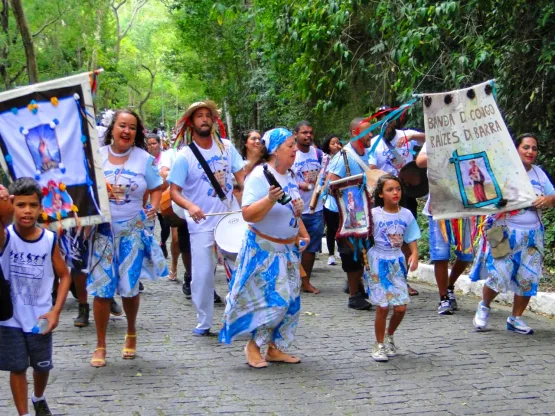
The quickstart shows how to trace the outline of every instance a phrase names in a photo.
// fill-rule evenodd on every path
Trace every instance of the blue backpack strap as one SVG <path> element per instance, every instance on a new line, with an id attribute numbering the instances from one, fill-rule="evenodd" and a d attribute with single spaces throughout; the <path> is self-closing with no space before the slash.
<path id="1" fill-rule="evenodd" d="M 322 150 L 317 148 L 316 150 L 317 154 L 317 159 L 320 164 L 322 164 L 323 156 L 323 152 Z"/>

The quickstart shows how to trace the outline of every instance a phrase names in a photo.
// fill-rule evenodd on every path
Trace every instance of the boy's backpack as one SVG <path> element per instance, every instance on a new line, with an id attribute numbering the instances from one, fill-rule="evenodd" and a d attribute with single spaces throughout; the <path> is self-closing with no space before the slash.
<path id="1" fill-rule="evenodd" d="M 13 307 L 11 295 L 11 287 L 10 282 L 5 279 L 2 271 L 0 267 L 0 321 L 5 321 L 11 319 L 13 316 Z"/>

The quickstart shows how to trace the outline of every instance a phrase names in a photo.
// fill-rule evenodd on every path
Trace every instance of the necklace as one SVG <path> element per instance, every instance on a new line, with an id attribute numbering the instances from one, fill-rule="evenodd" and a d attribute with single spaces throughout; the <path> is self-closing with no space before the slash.
<path id="1" fill-rule="evenodd" d="M 117 153 L 113 151 L 112 146 L 113 145 L 109 145 L 108 148 L 109 153 L 113 156 L 116 157 L 120 158 L 128 156 L 132 151 L 134 147 L 135 146 L 132 146 L 126 151 L 122 153 Z"/>

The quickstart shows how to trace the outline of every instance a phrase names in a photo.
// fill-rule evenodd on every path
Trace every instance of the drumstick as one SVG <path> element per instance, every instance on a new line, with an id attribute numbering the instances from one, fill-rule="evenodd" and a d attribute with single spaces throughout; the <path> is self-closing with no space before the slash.
<path id="1" fill-rule="evenodd" d="M 243 211 L 239 210 L 235 210 L 237 211 L 232 211 L 217 213 L 208 213 L 204 214 L 205 217 L 214 216 L 222 215 L 226 215 L 235 213 L 239 213 Z M 189 217 L 191 217 L 190 214 Z"/>

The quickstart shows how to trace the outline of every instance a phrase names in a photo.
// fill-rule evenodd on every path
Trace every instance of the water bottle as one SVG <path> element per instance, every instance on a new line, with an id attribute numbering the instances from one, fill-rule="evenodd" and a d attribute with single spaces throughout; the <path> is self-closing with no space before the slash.
<path id="1" fill-rule="evenodd" d="M 151 219 L 145 219 L 145 226 L 146 226 L 148 230 L 153 231 L 155 226 L 155 222 L 154 219 L 150 220 Z M 148 204 L 145 206 L 145 216 L 147 212 L 146 211 L 150 210 L 152 208 L 152 204 Z"/>
<path id="2" fill-rule="evenodd" d="M 300 240 L 299 243 L 299 248 L 304 248 L 306 245 L 307 244 L 305 240 Z"/>
<path id="3" fill-rule="evenodd" d="M 43 318 L 44 319 L 39 319 L 36 323 L 31 332 L 34 334 L 39 334 L 44 335 L 48 328 L 48 320 Z"/>

